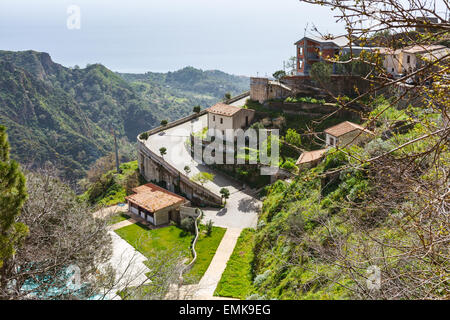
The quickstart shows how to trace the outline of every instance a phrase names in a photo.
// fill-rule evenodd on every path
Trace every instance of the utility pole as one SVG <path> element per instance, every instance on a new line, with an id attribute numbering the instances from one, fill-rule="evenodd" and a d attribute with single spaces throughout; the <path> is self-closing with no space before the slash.
<path id="1" fill-rule="evenodd" d="M 114 128 L 113 130 L 112 128 L 111 131 L 114 137 L 115 152 L 116 168 L 118 174 L 120 174 L 120 168 L 118 152 L 117 139 Z"/>

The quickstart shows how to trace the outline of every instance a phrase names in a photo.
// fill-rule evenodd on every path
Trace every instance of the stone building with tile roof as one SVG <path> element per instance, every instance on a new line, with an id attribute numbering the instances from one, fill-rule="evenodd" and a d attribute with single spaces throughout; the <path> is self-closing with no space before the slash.
<path id="1" fill-rule="evenodd" d="M 327 129 L 324 132 L 326 136 L 326 145 L 330 147 L 341 146 L 346 146 L 351 144 L 358 143 L 366 139 L 375 133 L 357 124 L 353 123 L 349 121 L 345 121 Z"/>
<path id="2" fill-rule="evenodd" d="M 328 149 L 338 146 L 343 147 L 363 142 L 369 139 L 375 133 L 360 125 L 353 123 L 349 121 L 345 121 L 329 128 L 324 131 L 326 138 L 326 148 L 318 150 L 303 152 L 297 160 L 296 165 L 300 168 L 309 168 L 315 166 L 323 159 Z"/>
<path id="3" fill-rule="evenodd" d="M 297 166 L 305 168 L 312 167 L 318 164 L 324 156 L 328 149 L 322 149 L 318 150 L 311 151 L 305 152 L 303 152 L 298 159 L 296 163 Z"/>
<path id="4" fill-rule="evenodd" d="M 384 56 L 383 65 L 386 71 L 395 77 L 407 74 L 415 71 L 424 65 L 425 61 L 433 61 L 441 58 L 449 53 L 450 51 L 447 47 L 440 45 L 415 45 L 395 50 L 388 48 L 380 49 L 379 53 Z"/>
<path id="5" fill-rule="evenodd" d="M 207 109 L 208 115 L 208 129 L 217 129 L 223 132 L 228 129 L 245 129 L 252 123 L 255 116 L 255 111 L 250 109 L 245 109 L 240 107 L 229 105 L 223 103 L 219 103 Z"/>
<path id="6" fill-rule="evenodd" d="M 135 193 L 125 198 L 128 204 L 129 210 L 132 214 L 136 215 L 155 226 L 159 226 L 170 223 L 168 221 L 179 221 L 180 209 L 182 205 L 187 205 L 189 201 L 178 195 L 156 185 L 150 183 L 148 184 L 142 185 L 133 189 Z"/>

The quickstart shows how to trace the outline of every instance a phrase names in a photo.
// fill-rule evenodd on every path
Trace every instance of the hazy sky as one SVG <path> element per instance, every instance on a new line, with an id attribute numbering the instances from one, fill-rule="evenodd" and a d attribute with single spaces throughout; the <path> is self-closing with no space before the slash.
<path id="1" fill-rule="evenodd" d="M 111 0 L 0 0 L 0 50 L 32 50 L 49 52 L 55 62 L 68 66 L 78 65 L 83 68 L 87 63 L 101 63 L 115 71 L 139 73 L 149 71 L 163 72 L 176 70 L 189 65 L 206 70 L 217 69 L 240 75 L 269 75 L 282 67 L 282 62 L 295 54 L 294 43 L 302 37 L 307 23 L 316 25 L 323 33 L 343 33 L 343 26 L 336 23 L 330 10 L 322 7 L 304 4 L 296 0 Z M 77 30 L 68 30 L 67 23 L 69 5 L 77 5 L 81 10 L 81 28 Z"/>

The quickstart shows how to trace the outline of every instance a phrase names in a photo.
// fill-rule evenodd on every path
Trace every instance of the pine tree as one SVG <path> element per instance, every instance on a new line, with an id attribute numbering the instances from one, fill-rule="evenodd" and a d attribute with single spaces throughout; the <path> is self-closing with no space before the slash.
<path id="1" fill-rule="evenodd" d="M 8 266 L 7 261 L 13 257 L 17 249 L 23 241 L 28 232 L 28 228 L 23 223 L 16 222 L 22 207 L 27 197 L 25 181 L 25 177 L 21 171 L 17 162 L 10 159 L 9 150 L 9 146 L 5 126 L 0 126 L 0 289 L 7 286 L 5 276 Z"/>

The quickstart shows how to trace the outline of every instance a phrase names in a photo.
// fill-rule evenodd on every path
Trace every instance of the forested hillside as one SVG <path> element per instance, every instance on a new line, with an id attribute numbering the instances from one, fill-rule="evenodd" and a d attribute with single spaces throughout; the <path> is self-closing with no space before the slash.
<path id="1" fill-rule="evenodd" d="M 76 178 L 82 176 L 86 167 L 93 161 L 110 149 L 111 140 L 105 131 L 91 120 L 72 96 L 61 89 L 53 87 L 22 69 L 16 67 L 8 62 L 0 61 L 0 123 L 7 127 L 12 147 L 13 157 L 23 164 L 41 166 L 49 161 L 64 172 L 64 176 Z"/>
<path id="2" fill-rule="evenodd" d="M 162 119 L 173 120 L 191 113 L 193 106 L 199 104 L 204 108 L 220 100 L 225 92 L 239 93 L 248 89 L 248 84 L 243 77 L 230 76 L 218 71 L 202 71 L 190 68 L 167 74 L 121 75 L 113 72 L 99 64 L 90 65 L 83 69 L 77 68 L 67 68 L 52 61 L 48 54 L 32 51 L 16 52 L 0 51 L 0 123 L 7 126 L 13 152 L 12 156 L 23 164 L 41 166 L 48 161 L 61 170 L 61 175 L 71 180 L 77 180 L 84 176 L 86 170 L 95 160 L 111 151 L 113 147 L 111 129 L 114 129 L 123 144 L 133 143 L 139 133 L 156 126 Z"/>
<path id="3" fill-rule="evenodd" d="M 145 101 L 155 104 L 155 107 L 158 111 L 157 119 L 167 119 L 174 120 L 184 116 L 191 111 L 193 105 L 210 106 L 222 99 L 225 93 L 230 93 L 236 95 L 249 90 L 249 78 L 242 76 L 238 76 L 230 75 L 218 70 L 204 71 L 190 67 L 185 68 L 174 72 L 162 73 L 154 73 L 150 72 L 143 74 L 118 74 L 125 80 L 130 83 L 135 91 L 139 93 L 141 98 Z"/>

